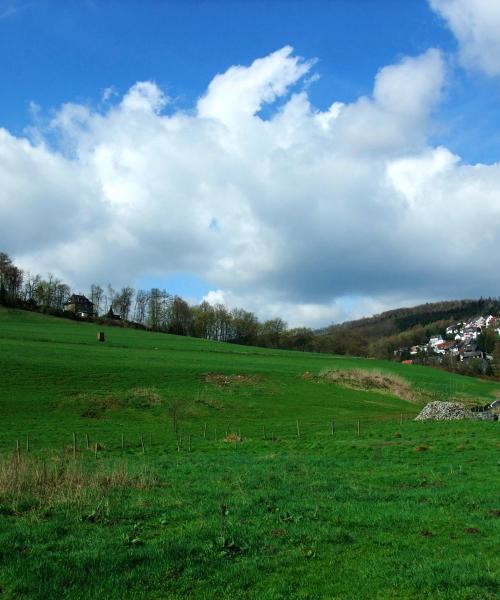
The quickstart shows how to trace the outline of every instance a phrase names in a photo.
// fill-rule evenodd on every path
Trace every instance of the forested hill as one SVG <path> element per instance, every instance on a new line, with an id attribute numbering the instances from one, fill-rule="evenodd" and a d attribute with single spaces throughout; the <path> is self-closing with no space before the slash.
<path id="1" fill-rule="evenodd" d="M 477 300 L 472 299 L 445 301 L 423 304 L 415 307 L 394 309 L 369 317 L 345 322 L 337 325 L 333 325 L 318 332 L 327 334 L 338 328 L 359 329 L 383 335 L 399 333 L 418 325 L 429 325 L 438 321 L 459 321 L 482 314 L 498 314 L 500 310 L 500 298 L 481 298 Z"/>
<path id="2" fill-rule="evenodd" d="M 329 341 L 328 345 L 332 351 L 351 354 L 390 357 L 393 350 L 399 347 L 422 343 L 431 335 L 441 333 L 450 324 L 480 315 L 500 315 L 500 298 L 480 298 L 429 303 L 409 308 L 401 308 L 387 311 L 374 316 L 346 322 L 336 325 L 332 325 L 316 332 L 319 336 L 323 337 Z"/>

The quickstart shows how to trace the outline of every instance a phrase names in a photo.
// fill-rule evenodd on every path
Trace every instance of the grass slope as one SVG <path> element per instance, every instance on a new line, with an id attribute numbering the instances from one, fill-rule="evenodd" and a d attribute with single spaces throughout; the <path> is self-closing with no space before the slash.
<path id="1" fill-rule="evenodd" d="M 484 402 L 499 392 L 496 384 L 425 368 L 369 360 L 256 349 L 139 331 L 99 327 L 0 308 L 0 592 L 4 598 L 422 598 L 498 598 L 499 591 L 498 423 L 416 423 L 399 417 L 416 415 L 420 406 L 382 392 L 350 389 L 329 381 L 303 377 L 304 372 L 316 374 L 325 369 L 376 369 L 405 377 L 420 398 L 468 398 Z M 171 405 L 177 405 L 180 448 L 177 452 Z M 242 435 L 242 442 L 224 442 L 226 432 Z M 107 342 L 98 345 L 95 334 L 103 328 Z M 77 458 L 72 455 L 72 432 L 77 434 Z M 15 440 L 20 439 L 20 457 L 15 456 Z M 30 452 L 25 450 L 27 432 L 30 437 Z M 85 433 L 92 447 L 86 450 Z M 93 443 L 99 443 L 96 459 Z"/>

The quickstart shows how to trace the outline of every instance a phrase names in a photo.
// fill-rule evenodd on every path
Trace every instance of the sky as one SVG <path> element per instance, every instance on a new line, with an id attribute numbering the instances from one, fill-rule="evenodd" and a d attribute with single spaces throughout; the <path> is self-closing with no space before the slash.
<path id="1" fill-rule="evenodd" d="M 55 1 L 0 0 L 0 247 L 27 271 L 57 275 L 85 294 L 91 283 L 165 288 L 195 303 L 205 299 L 253 310 L 262 319 L 282 316 L 292 326 L 318 326 L 432 300 L 500 295 L 500 0 L 344 0 L 293 2 L 79 0 Z"/>

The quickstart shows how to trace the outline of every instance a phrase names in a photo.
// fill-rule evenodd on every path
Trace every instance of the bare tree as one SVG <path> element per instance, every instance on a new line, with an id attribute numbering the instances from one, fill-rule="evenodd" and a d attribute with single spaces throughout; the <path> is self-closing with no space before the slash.
<path id="1" fill-rule="evenodd" d="M 23 289 L 22 294 L 23 300 L 30 303 L 35 301 L 35 295 L 36 289 L 39 284 L 41 279 L 40 275 L 33 275 L 30 273 L 26 273 L 24 279 Z"/>
<path id="2" fill-rule="evenodd" d="M 136 293 L 134 311 L 134 321 L 139 323 L 144 324 L 146 319 L 146 313 L 149 300 L 149 293 L 144 290 L 138 290 Z"/>
<path id="3" fill-rule="evenodd" d="M 101 286 L 96 284 L 92 284 L 90 292 L 90 300 L 94 306 L 94 311 L 97 316 L 101 313 L 101 306 L 103 299 L 104 291 Z"/>
<path id="4" fill-rule="evenodd" d="M 113 301 L 113 305 L 116 309 L 122 320 L 128 320 L 132 302 L 132 299 L 134 295 L 134 290 L 130 287 L 124 287 L 115 296 Z"/>

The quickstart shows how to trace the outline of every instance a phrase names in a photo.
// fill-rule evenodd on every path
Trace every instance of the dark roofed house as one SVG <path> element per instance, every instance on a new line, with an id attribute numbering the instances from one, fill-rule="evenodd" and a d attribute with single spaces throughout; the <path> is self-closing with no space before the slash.
<path id="1" fill-rule="evenodd" d="M 86 318 L 91 317 L 94 315 L 93 303 L 88 300 L 85 296 L 81 295 L 73 294 L 66 302 L 64 305 L 64 311 L 73 313 L 78 316 Z"/>

